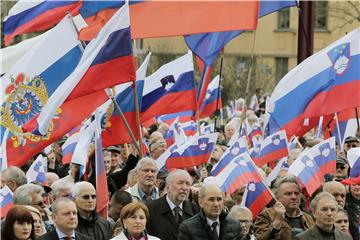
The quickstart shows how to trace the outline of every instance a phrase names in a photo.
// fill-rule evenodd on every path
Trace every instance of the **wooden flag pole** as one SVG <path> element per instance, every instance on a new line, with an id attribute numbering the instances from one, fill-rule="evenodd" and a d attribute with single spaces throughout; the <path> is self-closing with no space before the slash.
<path id="1" fill-rule="evenodd" d="M 108 90 L 110 91 L 106 91 L 108 95 L 112 101 L 113 103 L 116 107 L 120 114 L 120 116 L 125 125 L 132 140 L 139 153 L 141 152 L 141 148 L 139 146 L 133 133 L 132 132 L 128 123 L 124 116 L 122 111 L 115 98 L 113 92 L 112 94 L 112 90 Z"/>
<path id="2" fill-rule="evenodd" d="M 137 92 L 136 84 L 136 80 L 135 79 L 133 86 L 134 99 L 135 111 L 135 117 L 136 123 L 138 130 L 138 137 L 139 141 L 138 143 L 139 149 L 138 147 L 139 153 L 139 157 L 141 158 L 143 157 L 142 146 L 142 129 L 140 123 L 140 119 L 139 106 Z M 137 53 L 136 44 L 136 40 L 133 40 L 134 48 L 135 49 L 134 53 L 135 63 L 136 69 L 138 69 Z"/>
<path id="3" fill-rule="evenodd" d="M 225 54 L 223 54 L 224 48 L 221 52 L 220 66 L 219 75 L 219 90 L 217 94 L 216 107 L 215 114 L 214 125 L 214 129 L 216 129 L 216 125 L 218 116 L 217 117 L 218 113 L 217 115 L 218 109 L 218 104 L 220 95 L 221 87 L 220 88 L 221 84 L 222 75 L 223 65 L 223 57 L 224 59 L 223 55 Z"/>

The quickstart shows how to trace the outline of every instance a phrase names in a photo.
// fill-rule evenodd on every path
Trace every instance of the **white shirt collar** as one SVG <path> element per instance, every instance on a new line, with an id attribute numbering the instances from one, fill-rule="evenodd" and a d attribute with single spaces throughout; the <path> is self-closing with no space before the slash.
<path id="1" fill-rule="evenodd" d="M 56 231 L 59 238 L 60 239 L 64 239 L 62 238 L 69 236 L 65 234 L 63 232 L 57 228 L 55 228 Z M 75 239 L 75 231 L 73 231 L 71 235 L 72 239 Z"/>
<path id="2" fill-rule="evenodd" d="M 166 196 L 166 200 L 169 205 L 170 209 L 173 211 L 176 206 L 170 199 L 167 194 Z M 183 209 L 183 202 L 181 202 L 179 206 L 181 209 L 182 211 Z"/>

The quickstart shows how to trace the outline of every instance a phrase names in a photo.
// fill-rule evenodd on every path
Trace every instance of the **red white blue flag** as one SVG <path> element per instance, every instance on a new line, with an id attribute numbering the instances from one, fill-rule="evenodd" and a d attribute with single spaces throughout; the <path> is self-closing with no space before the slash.
<path id="1" fill-rule="evenodd" d="M 247 152 L 246 152 L 236 158 L 232 161 L 215 177 L 216 181 L 219 185 L 222 191 L 230 194 L 234 192 L 239 186 L 249 183 L 250 181 L 257 182 L 262 181 L 262 178 L 257 169 L 257 168 Z"/>
<path id="2" fill-rule="evenodd" d="M 258 214 L 271 202 L 274 197 L 270 189 L 265 185 L 263 181 L 258 182 L 254 182 L 252 181 L 248 183 L 241 203 L 240 206 L 244 206 L 248 208 L 252 213 L 253 215 L 253 219 L 255 219 Z"/>
<path id="3" fill-rule="evenodd" d="M 309 150 L 305 149 L 300 155 L 290 166 L 288 170 L 288 173 L 293 175 L 297 177 L 306 189 L 308 193 L 310 196 L 320 187 L 324 180 L 323 175 L 323 174 L 318 166 Z"/>
<path id="4" fill-rule="evenodd" d="M 46 178 L 47 166 L 47 158 L 42 156 L 41 153 L 31 165 L 26 173 L 27 182 L 29 183 L 32 182 L 36 182 L 46 186 L 48 185 Z"/>
<path id="5" fill-rule="evenodd" d="M 189 51 L 187 54 L 171 62 L 164 65 L 151 75 L 145 78 L 141 109 L 141 122 L 145 122 L 153 117 L 160 116 L 166 114 L 191 110 L 195 111 L 196 107 L 196 99 L 192 53 Z"/>
<path id="6" fill-rule="evenodd" d="M 4 185 L 4 187 L 0 189 L 0 219 L 4 219 L 2 218 L 6 217 L 7 213 L 12 205 L 13 205 L 13 194 L 11 190 L 9 189 L 7 185 Z"/>
<path id="7" fill-rule="evenodd" d="M 336 154 L 335 137 L 332 137 L 332 138 L 325 140 L 314 146 L 309 150 L 314 158 L 315 161 L 319 167 L 323 174 L 331 174 L 336 172 Z"/>

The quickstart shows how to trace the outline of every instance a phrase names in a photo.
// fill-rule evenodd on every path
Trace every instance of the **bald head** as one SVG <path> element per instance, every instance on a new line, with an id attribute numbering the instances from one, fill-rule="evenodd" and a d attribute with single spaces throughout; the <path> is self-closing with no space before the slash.
<path id="1" fill-rule="evenodd" d="M 329 181 L 331 182 L 326 182 L 323 187 L 323 191 L 326 192 L 327 192 L 334 196 L 337 202 L 340 207 L 344 208 L 345 204 L 346 193 L 346 189 L 344 185 L 342 183 L 335 181 Z"/>
<path id="2" fill-rule="evenodd" d="M 224 206 L 224 195 L 220 188 L 217 185 L 213 184 L 206 184 L 200 189 L 199 196 L 199 204 L 200 206 L 203 210 L 206 216 L 207 217 L 213 220 L 217 220 Z"/>

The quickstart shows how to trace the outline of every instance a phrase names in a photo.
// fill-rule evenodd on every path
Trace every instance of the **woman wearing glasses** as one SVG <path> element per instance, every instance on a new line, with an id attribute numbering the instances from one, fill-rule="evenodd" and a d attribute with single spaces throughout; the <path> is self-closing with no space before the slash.
<path id="1" fill-rule="evenodd" d="M 248 208 L 244 207 L 240 207 L 239 205 L 234 205 L 231 209 L 228 215 L 228 218 L 232 218 L 233 219 L 238 220 L 241 226 L 242 240 L 254 240 L 256 239 L 253 233 L 253 217 L 252 213 Z"/>
<path id="2" fill-rule="evenodd" d="M 145 229 L 146 223 L 149 218 L 149 213 L 148 209 L 144 203 L 138 202 L 133 202 L 124 206 L 120 214 L 120 220 L 123 226 L 123 231 L 117 236 L 111 240 L 159 240 L 159 238 L 152 236 L 147 234 Z"/>
<path id="3" fill-rule="evenodd" d="M 34 220 L 29 210 L 27 210 L 24 206 L 16 205 L 11 207 L 7 215 L 5 220 L 2 224 L 1 235 L 1 240 L 36 240 L 35 234 L 34 227 Z"/>

